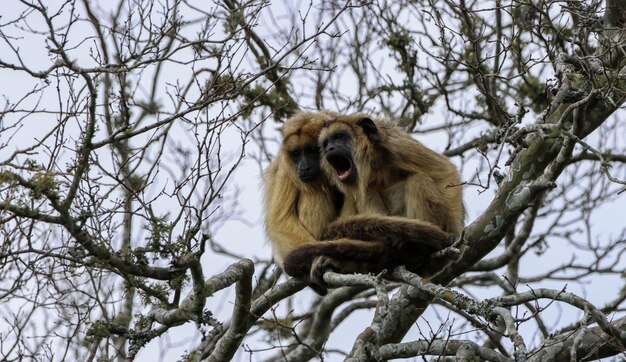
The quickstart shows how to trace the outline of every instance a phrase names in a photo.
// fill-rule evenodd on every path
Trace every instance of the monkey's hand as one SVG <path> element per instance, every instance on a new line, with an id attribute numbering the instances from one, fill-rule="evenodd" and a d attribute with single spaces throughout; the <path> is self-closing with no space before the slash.
<path id="1" fill-rule="evenodd" d="M 327 285 L 323 280 L 323 274 L 329 270 L 339 270 L 335 268 L 336 262 L 330 263 L 331 258 L 322 255 L 324 246 L 329 247 L 333 247 L 333 245 L 328 245 L 322 242 L 307 244 L 301 246 L 289 253 L 283 263 L 283 268 L 287 274 L 293 277 L 305 277 L 309 276 L 311 284 L 309 286 L 319 295 L 327 295 Z"/>
<path id="2" fill-rule="evenodd" d="M 316 257 L 320 254 L 316 244 L 317 243 L 309 243 L 299 247 L 289 253 L 283 262 L 283 270 L 290 276 L 300 278 L 306 277 L 309 275 L 311 266 Z"/>
<path id="3" fill-rule="evenodd" d="M 314 259 L 311 268 L 310 272 L 310 276 L 311 288 L 321 295 L 325 295 L 329 286 L 323 279 L 324 273 L 328 271 L 341 271 L 340 264 L 336 260 L 330 257 L 322 255 Z"/>

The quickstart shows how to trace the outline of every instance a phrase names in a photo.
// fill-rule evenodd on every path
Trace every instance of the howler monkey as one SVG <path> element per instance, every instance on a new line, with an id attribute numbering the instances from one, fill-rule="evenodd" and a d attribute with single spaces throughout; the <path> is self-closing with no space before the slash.
<path id="1" fill-rule="evenodd" d="M 427 148 L 407 134 L 384 121 L 375 121 L 363 115 L 342 116 L 326 123 L 320 134 L 319 142 L 322 148 L 322 168 L 334 184 L 341 190 L 345 197 L 345 203 L 341 216 L 347 216 L 352 213 L 361 214 L 379 214 L 380 204 L 391 215 L 426 221 L 438 226 L 444 231 L 458 236 L 462 232 L 464 216 L 460 175 L 455 167 L 446 157 Z M 376 197 L 376 203 L 371 201 L 372 197 Z"/>
<path id="2" fill-rule="evenodd" d="M 282 129 L 282 145 L 277 155 L 263 174 L 265 208 L 265 224 L 267 234 L 271 242 L 275 259 L 281 265 L 288 253 L 303 244 L 319 241 L 325 227 L 338 216 L 343 197 L 329 181 L 326 175 L 320 171 L 320 154 L 317 140 L 324 122 L 336 118 L 337 115 L 329 112 L 301 112 L 286 121 Z"/>

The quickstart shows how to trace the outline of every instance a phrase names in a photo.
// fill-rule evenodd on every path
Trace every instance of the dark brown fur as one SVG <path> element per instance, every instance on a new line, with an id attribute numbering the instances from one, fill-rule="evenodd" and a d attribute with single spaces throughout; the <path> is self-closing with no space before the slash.
<path id="1" fill-rule="evenodd" d="M 315 284 L 325 287 L 322 277 L 324 272 L 329 269 L 343 273 L 378 273 L 386 269 L 391 270 L 399 265 L 406 265 L 409 270 L 426 277 L 439 270 L 440 264 L 434 265 L 428 261 L 430 255 L 451 245 L 453 239 L 452 235 L 429 223 L 398 217 L 365 215 L 367 216 L 354 216 L 330 224 L 322 236 L 323 241 L 302 246 L 290 253 L 284 263 L 285 270 L 289 275 L 301 277 L 309 276 Z"/>

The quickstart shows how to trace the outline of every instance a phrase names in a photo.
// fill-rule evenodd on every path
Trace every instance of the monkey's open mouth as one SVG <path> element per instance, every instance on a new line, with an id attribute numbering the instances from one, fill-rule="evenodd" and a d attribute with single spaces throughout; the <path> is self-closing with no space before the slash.
<path id="1" fill-rule="evenodd" d="M 346 183 L 352 174 L 352 163 L 350 159 L 340 155 L 336 154 L 327 154 L 327 160 L 332 167 L 336 170 L 339 180 Z"/>

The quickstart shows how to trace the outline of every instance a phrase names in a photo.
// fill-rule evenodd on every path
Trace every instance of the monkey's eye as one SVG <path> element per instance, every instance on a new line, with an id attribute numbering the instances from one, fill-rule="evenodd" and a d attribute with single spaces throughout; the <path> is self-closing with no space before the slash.
<path id="1" fill-rule="evenodd" d="M 325 139 L 322 144 L 324 148 L 328 145 L 329 142 L 328 139 Z"/>
<path id="2" fill-rule="evenodd" d="M 293 159 L 294 158 L 299 158 L 301 155 L 301 150 L 297 149 L 290 151 L 290 154 Z"/>

